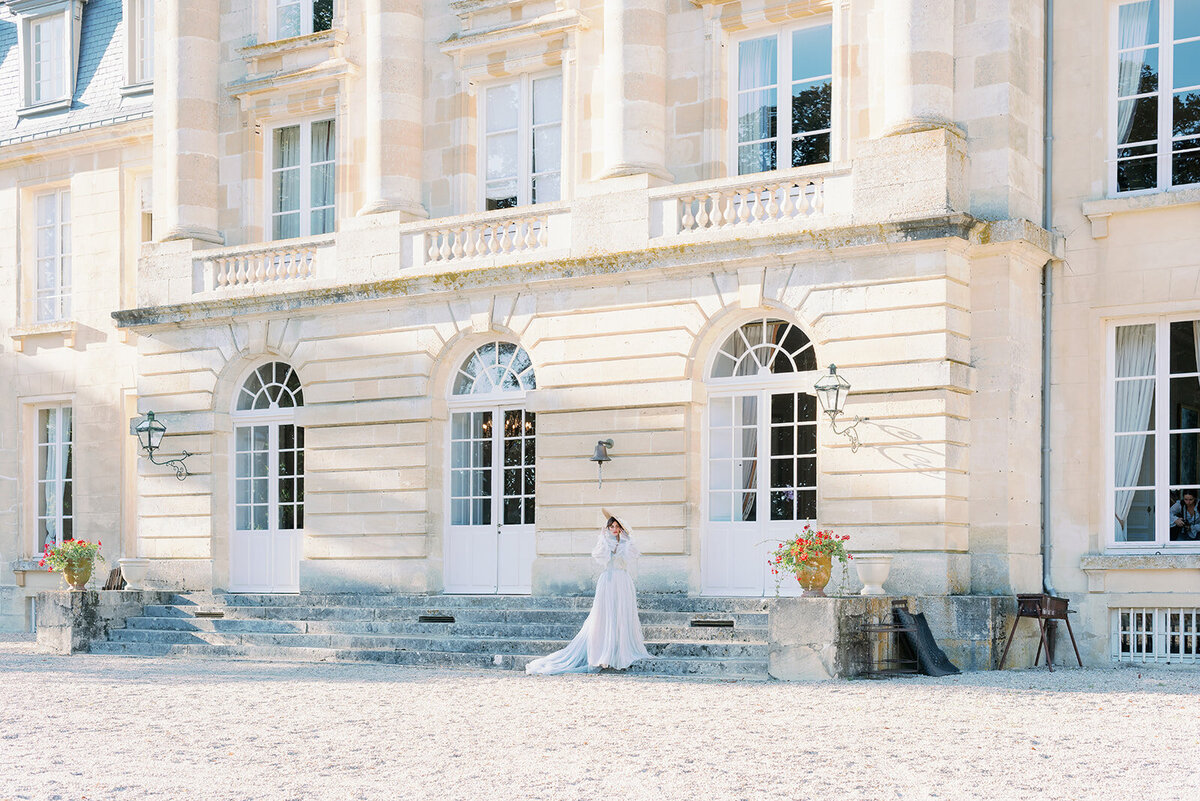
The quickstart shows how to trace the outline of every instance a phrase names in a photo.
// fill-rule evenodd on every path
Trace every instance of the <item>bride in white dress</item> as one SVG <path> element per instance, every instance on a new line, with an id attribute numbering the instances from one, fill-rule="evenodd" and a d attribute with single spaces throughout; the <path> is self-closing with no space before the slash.
<path id="1" fill-rule="evenodd" d="M 591 611 L 578 634 L 565 648 L 530 662 L 525 671 L 531 674 L 551 674 L 573 672 L 590 672 L 603 668 L 625 669 L 638 659 L 648 659 L 637 609 L 636 593 L 629 569 L 639 552 L 632 543 L 629 529 L 604 510 L 608 523 L 601 531 L 591 556 L 604 568 L 598 579 Z"/>

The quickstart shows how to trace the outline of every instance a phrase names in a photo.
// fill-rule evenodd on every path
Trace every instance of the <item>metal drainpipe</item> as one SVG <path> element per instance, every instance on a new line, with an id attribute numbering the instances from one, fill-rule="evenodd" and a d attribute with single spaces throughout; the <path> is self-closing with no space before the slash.
<path id="1" fill-rule="evenodd" d="M 1041 453 L 1041 515 L 1042 579 L 1044 592 L 1054 595 L 1051 571 L 1052 544 L 1050 534 L 1050 459 L 1051 447 L 1050 430 L 1051 408 L 1051 321 L 1053 290 L 1053 259 L 1048 259 L 1043 267 L 1042 284 L 1042 388 Z M 1054 0 L 1046 0 L 1044 15 L 1044 125 L 1043 228 L 1050 232 L 1053 221 L 1052 198 L 1053 178 L 1052 164 L 1053 122 L 1053 44 Z"/>

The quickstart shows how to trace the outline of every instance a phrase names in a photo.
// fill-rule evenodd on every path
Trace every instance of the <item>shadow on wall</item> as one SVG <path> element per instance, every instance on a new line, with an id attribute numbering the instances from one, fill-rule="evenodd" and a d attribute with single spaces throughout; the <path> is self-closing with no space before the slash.
<path id="1" fill-rule="evenodd" d="M 946 455 L 934 447 L 921 442 L 921 436 L 915 432 L 898 426 L 864 420 L 862 425 L 872 427 L 898 442 L 891 444 L 879 444 L 874 447 L 885 459 L 902 468 L 917 471 L 920 475 L 936 478 L 944 473 Z"/>
<path id="2" fill-rule="evenodd" d="M 76 82 L 73 107 L 88 106 L 80 100 L 89 87 L 113 41 L 114 36 L 120 25 L 122 18 L 122 0 L 92 0 L 84 9 L 81 24 L 79 64 Z M 115 48 L 111 54 L 120 59 L 124 48 Z M 126 80 L 122 74 L 121 84 Z"/>

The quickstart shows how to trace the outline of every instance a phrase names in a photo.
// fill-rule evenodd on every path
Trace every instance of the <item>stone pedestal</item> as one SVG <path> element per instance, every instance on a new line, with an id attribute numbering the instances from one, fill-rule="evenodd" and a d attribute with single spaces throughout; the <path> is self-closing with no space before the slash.
<path id="1" fill-rule="evenodd" d="M 64 655 L 89 651 L 92 641 L 105 639 L 109 630 L 124 628 L 127 618 L 141 615 L 146 604 L 163 604 L 169 602 L 171 593 L 124 590 L 126 591 L 63 591 L 41 592 L 36 596 L 37 612 L 37 648 L 39 652 Z"/>

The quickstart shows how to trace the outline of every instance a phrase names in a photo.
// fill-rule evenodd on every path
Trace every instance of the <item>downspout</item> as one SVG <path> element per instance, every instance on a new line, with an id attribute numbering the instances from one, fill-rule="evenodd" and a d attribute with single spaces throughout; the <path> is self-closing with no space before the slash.
<path id="1" fill-rule="evenodd" d="M 1053 290 L 1053 258 L 1044 263 L 1042 274 L 1042 311 L 1041 456 L 1041 498 L 1040 511 L 1043 591 L 1054 596 L 1051 566 L 1052 543 L 1050 533 L 1051 505 L 1050 501 L 1051 405 L 1051 322 Z M 1053 217 L 1052 199 L 1053 179 L 1053 46 L 1054 0 L 1046 0 L 1044 15 L 1044 99 L 1043 209 L 1042 227 L 1048 232 L 1052 231 Z"/>

